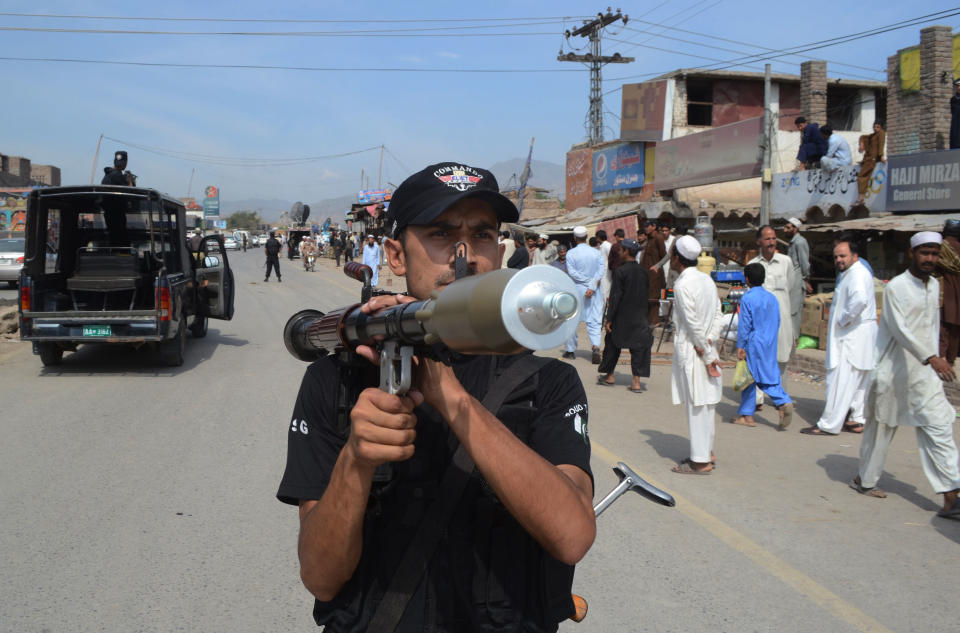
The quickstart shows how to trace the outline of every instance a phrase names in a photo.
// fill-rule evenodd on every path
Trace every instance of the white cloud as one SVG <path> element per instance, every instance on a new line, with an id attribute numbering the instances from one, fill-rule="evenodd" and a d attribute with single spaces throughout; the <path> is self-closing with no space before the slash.
<path id="1" fill-rule="evenodd" d="M 436 54 L 440 57 L 451 59 L 460 59 L 462 56 L 458 53 L 446 51 L 441 51 Z"/>

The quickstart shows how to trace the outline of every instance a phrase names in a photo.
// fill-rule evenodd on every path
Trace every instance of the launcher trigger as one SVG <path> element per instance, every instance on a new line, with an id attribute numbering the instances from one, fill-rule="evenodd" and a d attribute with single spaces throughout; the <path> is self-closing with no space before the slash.
<path id="1" fill-rule="evenodd" d="M 405 395 L 410 389 L 412 382 L 412 369 L 413 347 L 408 345 L 402 345 L 394 341 L 387 341 L 382 344 L 380 355 L 380 389 L 390 394 Z"/>

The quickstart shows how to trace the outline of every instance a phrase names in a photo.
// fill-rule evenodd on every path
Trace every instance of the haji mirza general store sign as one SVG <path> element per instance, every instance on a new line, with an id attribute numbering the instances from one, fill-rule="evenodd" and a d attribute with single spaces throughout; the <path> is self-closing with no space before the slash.
<path id="1" fill-rule="evenodd" d="M 890 156 L 888 165 L 889 177 L 887 189 L 887 211 L 896 212 L 940 211 L 960 208 L 960 150 L 949 150 Z"/>

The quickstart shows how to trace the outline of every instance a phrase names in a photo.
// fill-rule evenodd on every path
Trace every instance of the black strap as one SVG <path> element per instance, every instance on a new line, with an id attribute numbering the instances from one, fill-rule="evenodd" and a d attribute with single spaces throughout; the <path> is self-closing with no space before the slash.
<path id="1" fill-rule="evenodd" d="M 367 633 L 394 633 L 412 596 L 425 572 L 443 532 L 446 528 L 470 478 L 475 465 L 464 446 L 460 444 L 444 474 L 437 497 L 426 511 L 420 526 L 403 555 L 401 561 L 371 619 Z M 528 354 L 515 360 L 489 389 L 482 402 L 483 406 L 496 415 L 506 399 L 514 389 L 536 373 L 549 359 Z"/>

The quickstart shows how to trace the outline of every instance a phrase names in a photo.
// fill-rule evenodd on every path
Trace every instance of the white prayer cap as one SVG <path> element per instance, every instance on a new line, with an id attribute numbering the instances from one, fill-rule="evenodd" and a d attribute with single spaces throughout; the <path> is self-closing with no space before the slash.
<path id="1" fill-rule="evenodd" d="M 702 251 L 702 247 L 699 241 L 693 236 L 686 235 L 678 238 L 674 245 L 679 255 L 689 260 L 696 260 Z"/>
<path id="2" fill-rule="evenodd" d="M 929 231 L 915 233 L 911 238 L 910 243 L 911 250 L 912 249 L 925 244 L 942 244 L 942 236 L 940 233 Z"/>
<path id="3" fill-rule="evenodd" d="M 792 217 L 788 219 L 788 223 L 792 224 L 793 225 L 798 229 L 802 228 L 802 221 L 795 217 Z"/>
<path id="4" fill-rule="evenodd" d="M 368 234 L 367 237 L 368 238 L 373 238 L 374 236 L 372 234 Z"/>
<path id="5" fill-rule="evenodd" d="M 539 234 L 539 238 L 542 239 L 546 240 L 550 238 L 549 237 L 547 234 Z"/>
<path id="6" fill-rule="evenodd" d="M 586 227 L 582 226 L 576 226 L 573 230 L 573 235 L 578 238 L 583 238 L 587 237 L 588 233 Z"/>

